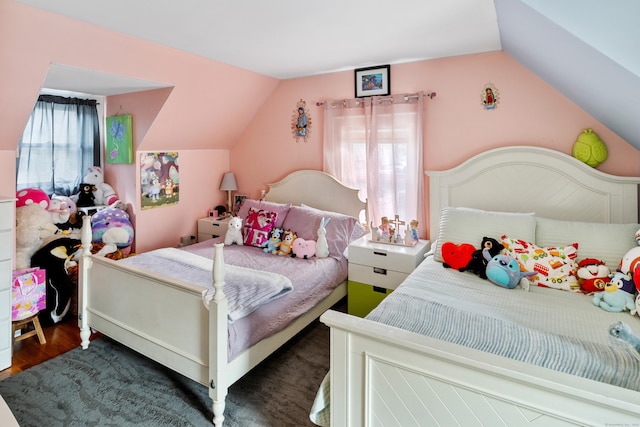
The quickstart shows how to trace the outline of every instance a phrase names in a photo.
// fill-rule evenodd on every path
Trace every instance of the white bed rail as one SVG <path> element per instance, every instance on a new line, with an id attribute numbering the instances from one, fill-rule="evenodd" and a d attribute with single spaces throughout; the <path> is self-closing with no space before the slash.
<path id="1" fill-rule="evenodd" d="M 331 310 L 321 316 L 321 321 L 331 328 L 331 425 L 347 426 L 487 425 L 571 425 L 637 425 L 640 412 L 639 393 L 520 362 L 413 333 Z"/>

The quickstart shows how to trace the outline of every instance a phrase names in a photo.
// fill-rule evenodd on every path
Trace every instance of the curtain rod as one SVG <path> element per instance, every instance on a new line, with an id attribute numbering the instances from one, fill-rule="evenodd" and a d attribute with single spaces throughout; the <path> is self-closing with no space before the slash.
<path id="1" fill-rule="evenodd" d="M 424 91 L 424 97 L 427 98 L 432 99 L 436 96 L 436 92 L 431 91 L 431 92 Z M 410 94 L 408 95 L 404 95 L 404 98 L 407 99 L 414 98 L 418 98 L 418 94 Z M 321 106 L 325 104 L 325 102 L 323 101 L 318 101 L 317 103 L 316 101 L 316 106 Z M 385 98 L 389 97 L 393 97 L 393 95 L 388 95 L 390 96 L 381 97 L 381 100 L 385 100 Z"/>

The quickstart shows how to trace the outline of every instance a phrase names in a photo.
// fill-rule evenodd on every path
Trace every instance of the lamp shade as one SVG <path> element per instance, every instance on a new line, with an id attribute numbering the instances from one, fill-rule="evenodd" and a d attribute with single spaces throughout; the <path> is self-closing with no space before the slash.
<path id="1" fill-rule="evenodd" d="M 235 177 L 233 173 L 232 172 L 228 172 L 224 174 L 224 175 L 219 189 L 225 191 L 235 191 L 238 189 Z"/>

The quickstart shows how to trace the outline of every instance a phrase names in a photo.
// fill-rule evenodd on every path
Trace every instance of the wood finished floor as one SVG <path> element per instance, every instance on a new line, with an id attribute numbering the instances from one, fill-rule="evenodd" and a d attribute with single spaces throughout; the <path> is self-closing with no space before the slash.
<path id="1" fill-rule="evenodd" d="M 76 317 L 72 316 L 57 324 L 42 328 L 47 342 L 41 345 L 36 336 L 28 338 L 13 344 L 12 366 L 4 370 L 0 371 L 0 380 L 4 379 L 17 374 L 27 369 L 75 348 L 80 345 L 79 329 Z"/>

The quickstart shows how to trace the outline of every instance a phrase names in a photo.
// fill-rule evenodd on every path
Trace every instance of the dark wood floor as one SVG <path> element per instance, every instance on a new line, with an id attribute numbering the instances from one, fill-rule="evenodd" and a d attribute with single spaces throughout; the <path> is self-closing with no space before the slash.
<path id="1" fill-rule="evenodd" d="M 47 342 L 41 345 L 36 336 L 28 338 L 13 344 L 12 364 L 10 368 L 0 371 L 0 380 L 19 373 L 27 369 L 59 355 L 79 346 L 80 342 L 79 330 L 76 317 L 71 316 L 57 324 L 42 328 Z"/>

